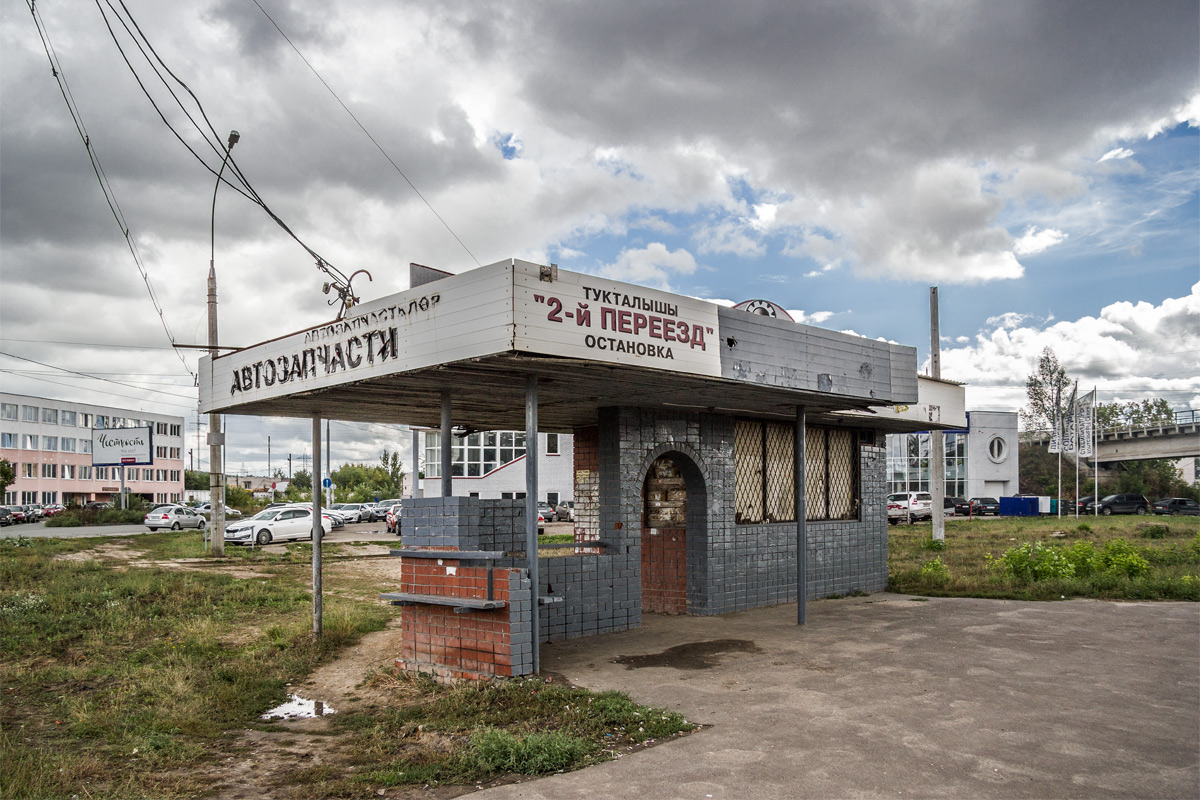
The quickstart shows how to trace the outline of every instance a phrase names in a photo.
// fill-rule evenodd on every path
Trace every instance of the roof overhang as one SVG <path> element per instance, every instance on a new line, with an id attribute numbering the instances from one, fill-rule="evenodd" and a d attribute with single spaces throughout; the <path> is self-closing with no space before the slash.
<path id="1" fill-rule="evenodd" d="M 442 391 L 450 390 L 454 423 L 482 430 L 524 428 L 526 375 L 538 377 L 539 429 L 563 432 L 596 422 L 600 408 L 622 406 L 670 408 L 792 419 L 799 405 L 814 419 L 838 420 L 837 412 L 860 411 L 841 422 L 879 428 L 887 409 L 919 403 L 915 349 L 720 307 L 706 301 L 517 260 L 509 260 L 423 284 L 413 280 L 413 289 L 352 308 L 346 317 L 201 362 L 200 409 L 204 413 L 320 418 L 438 426 Z"/>

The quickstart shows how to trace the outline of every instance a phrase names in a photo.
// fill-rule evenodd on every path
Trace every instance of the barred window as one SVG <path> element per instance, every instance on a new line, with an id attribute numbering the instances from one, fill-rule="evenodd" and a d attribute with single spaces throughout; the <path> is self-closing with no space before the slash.
<path id="1" fill-rule="evenodd" d="M 738 524 L 795 521 L 794 472 L 794 425 L 737 420 L 734 433 L 735 476 L 735 519 Z M 853 430 L 810 427 L 806 429 L 806 519 L 814 520 L 856 519 L 859 512 L 859 464 L 857 439 Z"/>

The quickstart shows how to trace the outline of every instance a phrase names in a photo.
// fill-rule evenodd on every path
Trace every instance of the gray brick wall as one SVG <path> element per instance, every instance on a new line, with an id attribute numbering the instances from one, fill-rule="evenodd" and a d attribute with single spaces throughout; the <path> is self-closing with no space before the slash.
<path id="1" fill-rule="evenodd" d="M 628 550 L 639 577 L 633 589 L 640 603 L 640 540 L 642 484 L 653 459 L 671 450 L 683 454 L 694 466 L 689 484 L 688 542 L 688 614 L 718 614 L 796 600 L 796 527 L 794 523 L 738 525 L 734 522 L 733 416 L 622 408 L 601 413 L 601 538 L 609 538 L 616 524 L 621 524 L 621 545 Z M 860 447 L 861 519 L 848 521 L 813 521 L 808 524 L 808 597 L 818 597 L 855 590 L 876 591 L 886 588 L 887 525 L 886 521 L 885 450 L 879 446 Z M 702 486 L 705 505 L 702 515 L 692 502 L 693 486 Z M 612 503 L 614 489 L 621 501 Z"/>

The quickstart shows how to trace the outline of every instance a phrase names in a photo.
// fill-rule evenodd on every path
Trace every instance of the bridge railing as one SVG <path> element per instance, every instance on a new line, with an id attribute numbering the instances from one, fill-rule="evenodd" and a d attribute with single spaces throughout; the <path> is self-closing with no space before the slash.
<path id="1" fill-rule="evenodd" d="M 1106 434 L 1139 430 L 1149 430 L 1172 426 L 1191 425 L 1200 422 L 1200 411 L 1193 409 L 1173 412 L 1173 422 L 1147 426 L 1125 426 L 1108 428 L 1102 427 L 1097 428 L 1098 437 L 1102 437 Z M 1022 431 L 1022 437 L 1038 441 L 1049 438 L 1051 433 L 1050 429 L 1036 429 Z"/>

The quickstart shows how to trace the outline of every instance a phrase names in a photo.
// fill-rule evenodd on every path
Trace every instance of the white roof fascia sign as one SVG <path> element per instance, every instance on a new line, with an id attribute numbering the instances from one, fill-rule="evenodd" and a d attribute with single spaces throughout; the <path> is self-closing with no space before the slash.
<path id="1" fill-rule="evenodd" d="M 575 272 L 560 271 L 517 260 L 514 267 L 514 349 L 518 351 L 657 369 L 713 377 L 721 377 L 721 360 L 717 305 L 697 299 Z"/>
<path id="2" fill-rule="evenodd" d="M 210 413 L 256 401 L 267 400 L 451 362 L 511 351 L 512 341 L 512 262 L 506 261 L 457 275 L 351 308 L 344 318 L 215 358 L 203 357 L 200 363 L 200 412 Z"/>

